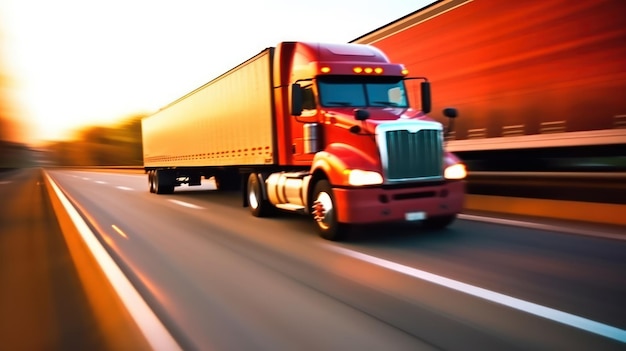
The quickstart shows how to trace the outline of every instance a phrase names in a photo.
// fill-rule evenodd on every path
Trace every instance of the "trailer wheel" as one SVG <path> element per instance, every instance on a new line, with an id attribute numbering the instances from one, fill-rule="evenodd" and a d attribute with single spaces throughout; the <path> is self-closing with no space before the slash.
<path id="1" fill-rule="evenodd" d="M 248 201 L 248 205 L 250 209 L 251 214 L 256 217 L 263 217 L 268 216 L 271 212 L 273 208 L 271 204 L 267 200 L 263 198 L 263 192 L 262 185 L 259 178 L 257 174 L 251 173 L 248 178 L 247 187 Z"/>
<path id="2" fill-rule="evenodd" d="M 155 171 L 153 170 L 149 170 L 151 171 L 148 171 L 149 192 L 152 193 L 156 193 L 156 187 L 154 179 L 155 178 L 154 175 Z"/>
<path id="3" fill-rule="evenodd" d="M 423 223 L 423 227 L 427 229 L 434 230 L 442 229 L 447 227 L 448 226 L 453 222 L 454 222 L 457 217 L 455 213 L 454 215 L 442 216 L 434 217 L 426 219 Z"/>
<path id="4" fill-rule="evenodd" d="M 313 201 L 311 212 L 316 223 L 318 231 L 321 237 L 330 240 L 337 241 L 343 239 L 348 229 L 348 224 L 338 223 L 334 195 L 330 183 L 326 180 L 321 180 L 316 183 L 314 188 L 312 197 Z"/>
<path id="5" fill-rule="evenodd" d="M 155 186 L 155 194 L 170 194 L 174 192 L 175 185 L 174 184 L 174 177 L 171 171 L 165 170 L 155 170 L 153 183 L 154 182 Z"/>

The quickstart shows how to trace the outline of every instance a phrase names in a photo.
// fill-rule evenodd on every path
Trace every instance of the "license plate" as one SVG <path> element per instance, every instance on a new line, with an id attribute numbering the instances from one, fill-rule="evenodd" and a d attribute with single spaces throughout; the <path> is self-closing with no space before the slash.
<path id="1" fill-rule="evenodd" d="M 426 219 L 426 213 L 422 211 L 418 212 L 407 212 L 405 215 L 405 219 L 408 221 L 415 221 L 422 220 Z"/>

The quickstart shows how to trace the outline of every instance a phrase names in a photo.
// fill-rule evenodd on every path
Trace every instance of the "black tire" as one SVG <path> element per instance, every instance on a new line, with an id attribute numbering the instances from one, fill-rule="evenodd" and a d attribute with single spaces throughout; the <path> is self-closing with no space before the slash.
<path id="1" fill-rule="evenodd" d="M 423 224 L 422 224 L 424 228 L 431 230 L 438 230 L 443 229 L 450 225 L 450 224 L 454 222 L 457 217 L 455 213 L 454 215 L 442 216 L 434 217 L 424 220 Z"/>
<path id="2" fill-rule="evenodd" d="M 165 170 L 156 170 L 154 175 L 155 193 L 158 194 L 170 194 L 174 192 L 175 185 L 174 182 L 174 175 L 171 171 Z"/>
<path id="3" fill-rule="evenodd" d="M 155 177 L 154 175 L 155 171 L 153 170 L 149 170 L 151 171 L 148 171 L 149 192 L 152 193 L 156 193 Z"/>
<path id="4" fill-rule="evenodd" d="M 265 217 L 271 214 L 273 210 L 273 206 L 263 197 L 263 186 L 257 174 L 251 173 L 248 178 L 247 187 L 247 199 L 249 208 L 252 215 L 256 217 Z"/>
<path id="5" fill-rule="evenodd" d="M 315 185 L 312 196 L 312 207 L 311 212 L 315 221 L 319 235 L 323 238 L 328 240 L 337 241 L 344 239 L 347 234 L 349 227 L 347 224 L 339 223 L 336 211 L 336 204 L 334 194 L 330 183 L 326 180 L 320 180 Z"/>

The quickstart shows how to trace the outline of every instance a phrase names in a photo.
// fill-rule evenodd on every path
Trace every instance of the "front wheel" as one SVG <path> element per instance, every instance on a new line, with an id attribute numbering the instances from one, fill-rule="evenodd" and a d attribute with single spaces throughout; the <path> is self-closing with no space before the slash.
<path id="1" fill-rule="evenodd" d="M 336 204 L 333 191 L 330 183 L 326 180 L 321 180 L 316 183 L 313 192 L 313 203 L 311 211 L 319 232 L 320 236 L 328 240 L 338 241 L 344 238 L 348 228 L 348 224 L 339 223 L 336 208 Z"/>

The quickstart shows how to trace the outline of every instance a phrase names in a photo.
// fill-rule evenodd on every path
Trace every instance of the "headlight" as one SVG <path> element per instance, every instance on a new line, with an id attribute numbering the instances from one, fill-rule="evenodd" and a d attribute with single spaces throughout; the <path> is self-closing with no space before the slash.
<path id="1" fill-rule="evenodd" d="M 464 164 L 455 164 L 450 166 L 445 169 L 444 173 L 444 177 L 447 179 L 462 179 L 466 177 L 467 176 L 467 172 Z"/>
<path id="2" fill-rule="evenodd" d="M 355 186 L 369 185 L 382 184 L 383 182 L 383 178 L 381 174 L 377 172 L 360 170 L 359 169 L 347 170 L 349 172 L 348 179 L 349 184 Z"/>

